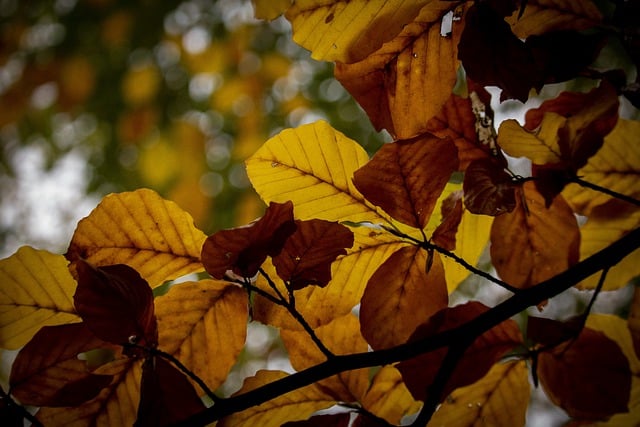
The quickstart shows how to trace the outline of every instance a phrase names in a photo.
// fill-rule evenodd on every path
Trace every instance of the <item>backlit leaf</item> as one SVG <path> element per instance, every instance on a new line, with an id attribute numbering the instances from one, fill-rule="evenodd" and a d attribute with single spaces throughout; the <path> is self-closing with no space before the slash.
<path id="1" fill-rule="evenodd" d="M 443 390 L 443 394 L 439 397 L 441 401 L 455 389 L 475 382 L 484 376 L 490 369 L 505 353 L 522 343 L 522 337 L 516 323 L 509 319 L 477 337 L 471 346 L 469 346 L 453 371 Z M 415 399 L 424 400 L 426 396 L 426 385 L 433 382 L 447 352 L 447 347 L 436 350 L 408 360 L 400 362 L 397 366 L 407 387 Z M 430 318 L 428 322 L 418 327 L 410 340 L 422 339 L 471 321 L 489 308 L 476 301 L 464 304 L 442 310 Z"/>
<path id="2" fill-rule="evenodd" d="M 473 384 L 454 390 L 444 401 L 434 414 L 427 426 L 437 426 L 468 427 L 477 425 L 479 419 L 486 425 L 500 427 L 525 426 L 527 409 L 531 393 L 526 362 L 521 360 L 495 364 L 484 377 Z"/>
<path id="3" fill-rule="evenodd" d="M 412 227 L 421 229 L 426 226 L 438 198 L 452 174 L 458 167 L 457 150 L 450 139 L 441 139 L 428 134 L 410 140 L 400 141 L 382 146 L 368 163 L 354 173 L 354 184 L 367 200 L 380 207 L 393 218 Z"/>
<path id="4" fill-rule="evenodd" d="M 462 218 L 463 210 L 462 191 L 457 191 L 450 194 L 443 202 L 441 207 L 442 221 L 433 233 L 431 239 L 433 243 L 447 250 L 454 250 L 456 246 L 456 234 Z"/>
<path id="5" fill-rule="evenodd" d="M 362 333 L 373 349 L 387 348 L 400 344 L 405 343 L 419 325 L 425 322 L 434 314 L 447 306 L 448 296 L 443 267 L 439 254 L 435 253 L 429 267 L 427 251 L 415 246 L 405 246 L 389 257 L 370 278 L 361 301 L 360 314 Z"/>
<path id="6" fill-rule="evenodd" d="M 539 354 L 538 359 L 538 375 L 541 383 L 552 402 L 561 407 L 572 417 L 596 420 L 609 417 L 617 412 L 627 412 L 631 385 L 631 373 L 628 360 L 615 342 L 602 333 L 585 327 L 576 339 Z"/>
<path id="7" fill-rule="evenodd" d="M 245 342 L 248 313 L 246 292 L 233 283 L 211 280 L 203 280 L 198 282 L 187 282 L 172 286 L 167 294 L 156 299 L 156 313 L 159 329 L 158 348 L 176 357 L 188 368 L 197 375 L 213 390 L 223 383 L 241 351 Z"/>
<path id="8" fill-rule="evenodd" d="M 279 276 L 288 283 L 289 287 L 293 289 L 300 289 L 310 284 L 324 286 L 331 280 L 331 264 L 338 256 L 346 254 L 346 249 L 351 248 L 354 240 L 353 233 L 346 227 L 335 222 L 316 219 L 302 221 L 296 220 L 296 231 L 287 239 L 281 252 L 273 257 L 273 263 Z"/>
<path id="9" fill-rule="evenodd" d="M 512 212 L 496 217 L 491 230 L 491 258 L 499 276 L 508 283 L 519 288 L 525 288 L 533 286 L 562 272 L 577 262 L 580 242 L 580 233 L 575 216 L 561 196 L 557 196 L 549 208 L 545 208 L 545 202 L 541 194 L 537 192 L 532 182 L 526 182 L 518 192 L 516 209 Z"/>
<path id="10" fill-rule="evenodd" d="M 84 259 L 96 266 L 119 264 L 126 264 L 136 269 L 151 286 L 155 287 L 166 281 L 191 273 L 203 270 L 200 260 L 201 248 L 206 236 L 193 225 L 193 219 L 173 202 L 162 199 L 157 193 L 147 189 L 141 189 L 136 191 L 107 195 L 89 215 L 78 223 L 66 256 L 73 264 L 79 259 Z"/>
<path id="11" fill-rule="evenodd" d="M 498 134 L 498 142 L 502 149 L 508 154 L 513 157 L 527 157 L 535 164 L 558 163 L 562 160 L 558 140 L 559 131 L 566 123 L 566 119 L 556 113 L 550 112 L 545 115 L 543 122 L 531 132 L 526 131 L 513 119 L 507 119 L 501 123 Z"/>
<path id="12" fill-rule="evenodd" d="M 443 16 L 457 7 L 459 2 L 447 2 L 431 1 L 424 6 L 413 21 L 408 23 L 396 37 L 383 44 L 380 48 L 359 62 L 351 64 L 336 63 L 335 76 L 365 110 L 377 130 L 386 129 L 398 139 L 407 139 L 423 133 L 428 130 L 427 124 L 431 118 L 437 115 L 449 98 L 456 81 L 456 72 L 459 66 L 457 48 L 464 21 L 459 19 L 464 12 L 463 8 L 457 12 L 457 18 L 452 21 L 451 35 L 441 35 L 441 26 Z"/>
<path id="13" fill-rule="evenodd" d="M 516 206 L 515 193 L 516 195 L 516 186 L 513 181 L 512 176 L 505 171 L 504 166 L 494 159 L 490 158 L 472 160 L 465 173 L 463 185 L 464 193 L 464 203 L 466 208 L 474 214 L 495 216 L 513 211 Z"/>
<path id="14" fill-rule="evenodd" d="M 286 17 L 292 24 L 294 41 L 311 51 L 313 59 L 349 63 L 361 60 L 377 49 L 385 42 L 396 36 L 406 24 L 412 21 L 423 5 L 430 2 L 423 0 L 413 2 L 374 0 L 354 0 L 350 1 L 336 0 L 310 0 L 312 1 L 296 2 L 286 11 Z"/>
<path id="15" fill-rule="evenodd" d="M 371 385 L 362 399 L 361 403 L 365 409 L 392 424 L 400 424 L 400 421 L 404 415 L 415 413 L 419 410 L 421 404 L 413 398 L 406 387 L 398 370 L 394 367 L 389 365 L 385 365 L 376 373 L 371 382 Z"/>
<path id="16" fill-rule="evenodd" d="M 37 331 L 43 326 L 75 322 L 80 320 L 74 309 L 72 299 L 76 284 L 67 267 L 68 262 L 60 255 L 55 255 L 47 251 L 37 250 L 24 245 L 10 257 L 0 260 L 0 330 L 0 348 L 16 349 L 26 344 Z"/>
<path id="17" fill-rule="evenodd" d="M 136 343 L 141 345 L 154 347 L 157 343 L 157 325 L 154 313 L 154 304 L 152 291 L 145 280 L 132 268 L 123 264 L 101 267 L 97 268 L 82 260 L 78 260 L 76 266 L 78 277 L 78 285 L 74 298 L 74 303 L 77 311 L 90 331 L 99 338 L 117 345 L 128 343 Z"/>
<path id="18" fill-rule="evenodd" d="M 91 350 L 107 346 L 108 344 L 94 336 L 83 322 L 43 327 L 19 353 L 12 366 L 10 380 L 11 392 L 23 405 L 46 406 L 76 406 L 96 396 L 102 388 L 110 384 L 112 376 L 92 374 L 87 366 L 87 362 L 78 358 L 78 354 Z"/>
<path id="19" fill-rule="evenodd" d="M 317 386 L 313 384 L 279 396 L 269 401 L 224 418 L 218 422 L 217 427 L 242 427 L 246 426 L 279 427 L 287 421 L 305 420 L 318 410 L 332 406 L 335 402 L 327 398 L 325 393 Z M 246 379 L 238 394 L 243 393 L 286 376 L 286 373 L 279 371 L 268 371 L 262 370 L 257 372 L 255 376 Z"/>
<path id="20" fill-rule="evenodd" d="M 271 202 L 264 215 L 249 226 L 230 230 L 222 230 L 205 239 L 202 250 L 202 261 L 206 269 L 214 278 L 223 279 L 226 271 L 231 269 L 236 274 L 242 277 L 253 277 L 268 256 L 274 256 L 280 253 L 286 240 L 295 230 L 296 226 L 293 220 L 293 206 L 290 201 L 282 204 Z"/>

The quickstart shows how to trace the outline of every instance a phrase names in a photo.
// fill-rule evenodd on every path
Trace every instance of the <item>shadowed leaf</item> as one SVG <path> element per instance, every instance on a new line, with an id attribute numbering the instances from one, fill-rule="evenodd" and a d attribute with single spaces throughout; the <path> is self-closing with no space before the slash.
<path id="1" fill-rule="evenodd" d="M 631 335 L 633 343 L 633 347 L 636 355 L 636 357 L 640 357 L 640 287 L 635 286 L 633 298 L 631 303 L 629 317 L 627 323 L 627 327 Z"/>
<path id="2" fill-rule="evenodd" d="M 394 366 L 386 365 L 381 368 L 375 375 L 371 381 L 371 384 L 365 395 L 361 400 L 362 406 L 370 412 L 392 424 L 398 425 L 404 415 L 415 413 L 419 410 L 421 403 L 417 401 L 413 398 L 402 380 L 400 372 Z"/>
<path id="3" fill-rule="evenodd" d="M 285 427 L 350 427 L 350 413 L 340 413 L 336 414 L 319 415 L 313 416 L 307 420 L 288 422 L 282 425 Z"/>
<path id="4" fill-rule="evenodd" d="M 457 191 L 450 194 L 443 202 L 441 208 L 442 220 L 433 233 L 431 239 L 433 243 L 447 250 L 453 251 L 456 246 L 456 236 L 458 228 L 462 219 L 463 212 L 462 191 Z"/>
<path id="5" fill-rule="evenodd" d="M 432 263 L 428 266 L 428 255 L 426 251 L 415 246 L 407 246 L 397 251 L 384 262 L 373 275 L 368 283 L 361 301 L 360 313 L 362 334 L 373 349 L 387 348 L 405 343 L 420 324 L 424 323 L 434 314 L 447 306 L 448 296 L 443 267 L 439 254 L 434 253 Z"/>
<path id="6" fill-rule="evenodd" d="M 562 0 L 528 0 L 523 14 L 519 17 L 520 11 L 516 10 L 512 15 L 506 18 L 514 34 L 523 39 L 531 35 L 537 35 L 559 30 L 584 30 L 597 25 L 602 21 L 602 15 L 597 6 L 590 0 L 574 0 L 570 1 Z"/>
<path id="7" fill-rule="evenodd" d="M 10 257 L 0 260 L 0 330 L 0 348 L 16 349 L 26 344 L 42 326 L 76 322 L 80 320 L 73 306 L 73 295 L 76 284 L 67 267 L 68 262 L 61 256 L 42 250 L 37 250 L 24 245 Z"/>
<path id="8" fill-rule="evenodd" d="M 470 163 L 465 173 L 463 185 L 465 207 L 472 213 L 482 215 L 497 216 L 514 210 L 516 206 L 516 186 L 513 181 L 512 176 L 506 172 L 503 165 L 499 162 L 491 158 L 476 159 Z"/>

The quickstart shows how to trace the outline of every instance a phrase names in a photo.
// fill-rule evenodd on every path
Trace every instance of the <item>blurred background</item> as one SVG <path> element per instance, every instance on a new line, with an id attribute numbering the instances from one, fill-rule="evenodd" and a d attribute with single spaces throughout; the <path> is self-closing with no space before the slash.
<path id="1" fill-rule="evenodd" d="M 289 23 L 282 17 L 270 22 L 255 20 L 250 0 L 129 1 L 119 0 L 0 0 L 0 258 L 7 257 L 23 244 L 64 254 L 77 220 L 88 214 L 105 194 L 145 187 L 154 189 L 193 215 L 197 226 L 207 233 L 252 221 L 263 212 L 263 204 L 251 189 L 242 162 L 270 137 L 282 129 L 323 118 L 373 153 L 385 137 L 374 131 L 365 115 L 333 77 L 333 65 L 310 60 L 307 52 L 292 42 Z"/>

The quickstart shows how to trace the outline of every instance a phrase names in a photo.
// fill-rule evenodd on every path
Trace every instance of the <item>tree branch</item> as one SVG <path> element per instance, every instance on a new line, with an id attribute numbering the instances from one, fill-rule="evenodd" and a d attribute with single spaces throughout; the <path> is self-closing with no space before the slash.
<path id="1" fill-rule="evenodd" d="M 194 415 L 177 425 L 182 426 L 204 425 L 232 414 L 260 404 L 292 391 L 314 383 L 320 380 L 342 372 L 363 368 L 386 365 L 411 358 L 452 344 L 459 340 L 467 340 L 471 337 L 476 337 L 529 307 L 534 306 L 564 291 L 597 272 L 615 265 L 640 246 L 640 228 L 637 228 L 602 250 L 575 265 L 569 269 L 533 287 L 525 289 L 472 320 L 458 327 L 438 333 L 424 339 L 382 350 L 334 357 L 327 361 L 242 394 L 223 399 L 211 407 Z"/>

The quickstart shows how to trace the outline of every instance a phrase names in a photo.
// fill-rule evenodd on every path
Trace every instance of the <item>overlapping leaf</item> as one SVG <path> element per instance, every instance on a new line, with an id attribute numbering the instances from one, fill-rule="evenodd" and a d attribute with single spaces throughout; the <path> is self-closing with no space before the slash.
<path id="1" fill-rule="evenodd" d="M 241 351 L 245 342 L 248 313 L 246 294 L 240 287 L 228 282 L 209 280 L 203 280 L 198 282 L 186 282 L 172 287 L 167 294 L 156 299 L 156 315 L 158 320 L 159 334 L 158 340 L 160 349 L 174 356 L 205 382 L 213 390 L 223 383 Z"/>
<path id="2" fill-rule="evenodd" d="M 286 12 L 286 17 L 292 24 L 294 41 L 311 51 L 313 59 L 349 63 L 361 60 L 376 50 L 385 42 L 395 37 L 407 23 L 412 21 L 423 5 L 428 4 L 429 0 L 422 0 L 413 2 L 376 0 L 354 0 L 350 1 L 336 0 L 317 0 L 304 2 L 295 2 Z"/>
<path id="3" fill-rule="evenodd" d="M 463 186 L 464 192 L 464 200 L 465 206 L 470 212 L 481 215 L 495 216 L 513 211 L 516 206 L 516 186 L 513 181 L 512 176 L 505 171 L 504 165 L 492 158 L 483 158 L 472 161 L 467 168 L 465 173 Z"/>
<path id="4" fill-rule="evenodd" d="M 549 208 L 545 208 L 545 201 L 532 182 L 526 182 L 520 190 L 522 195 L 516 198 L 517 206 L 513 212 L 496 217 L 491 230 L 491 253 L 492 261 L 500 277 L 511 285 L 521 288 L 526 288 L 537 284 L 565 270 L 578 261 L 578 253 L 580 242 L 580 232 L 573 212 L 560 195 L 556 197 Z"/>
<path id="5" fill-rule="evenodd" d="M 354 173 L 354 184 L 367 200 L 380 207 L 393 218 L 412 227 L 420 229 L 426 227 L 437 200 L 451 176 L 458 166 L 457 149 L 450 139 L 442 139 L 427 134 L 410 140 L 400 141 L 385 145 L 379 149 L 370 161 Z"/>
<path id="6" fill-rule="evenodd" d="M 386 365 L 379 370 L 372 379 L 370 387 L 360 402 L 365 409 L 392 424 L 399 425 L 403 416 L 417 412 L 422 404 L 414 399 L 406 387 L 398 370 L 394 366 Z"/>
<path id="7" fill-rule="evenodd" d="M 335 70 L 335 76 L 365 110 L 377 129 L 386 129 L 400 140 L 414 137 L 427 131 L 429 120 L 438 114 L 451 95 L 451 91 L 456 81 L 456 73 L 459 64 L 457 58 L 458 43 L 463 25 L 460 16 L 453 20 L 451 34 L 441 35 L 442 17 L 456 8 L 458 2 L 441 2 L 433 1 L 426 4 L 415 19 L 406 25 L 398 35 L 361 61 L 351 64 L 337 63 Z M 459 10 L 458 15 L 462 15 L 465 11 Z"/>
<path id="8" fill-rule="evenodd" d="M 203 270 L 200 260 L 201 248 L 206 236 L 194 226 L 192 217 L 174 203 L 163 199 L 156 193 L 145 188 L 135 191 L 108 195 L 101 202 L 88 216 L 79 222 L 71 241 L 66 257 L 73 263 L 79 259 L 84 259 L 96 266 L 119 264 L 126 264 L 136 269 L 151 286 L 155 287 L 166 281 L 191 273 Z"/>
<path id="9" fill-rule="evenodd" d="M 485 376 L 473 384 L 454 390 L 445 400 L 434 414 L 428 426 L 438 426 L 443 425 L 455 427 L 463 427 L 474 426 L 480 419 L 484 424 L 499 427 L 507 427 L 519 425 L 525 425 L 527 408 L 530 400 L 530 387 L 527 368 L 525 361 L 512 361 L 494 365 Z"/>
<path id="10" fill-rule="evenodd" d="M 361 301 L 360 314 L 362 334 L 373 349 L 389 348 L 406 342 L 418 326 L 426 321 L 434 314 L 448 305 L 448 295 L 442 263 L 439 254 L 432 254 L 430 266 L 427 252 L 416 246 L 407 246 L 399 250 L 389 257 L 372 276 L 368 283 Z"/>
<path id="11" fill-rule="evenodd" d="M 24 246 L 10 257 L 0 260 L 0 315 L 0 348 L 16 349 L 26 344 L 42 326 L 76 322 L 79 318 L 74 309 L 72 299 L 76 284 L 67 267 L 68 262 L 62 256 Z"/>
<path id="12" fill-rule="evenodd" d="M 267 402 L 238 413 L 233 414 L 220 420 L 217 425 L 221 427 L 241 427 L 248 426 L 279 427 L 287 421 L 305 420 L 318 410 L 332 406 L 336 402 L 327 398 L 326 394 L 317 386 L 313 384 L 280 396 Z M 286 376 L 286 373 L 279 371 L 268 371 L 262 370 L 257 372 L 255 376 L 246 379 L 238 394 L 246 392 Z"/>
<path id="13" fill-rule="evenodd" d="M 452 251 L 456 248 L 456 235 L 461 222 L 464 209 L 463 210 L 462 191 L 458 191 L 450 194 L 442 203 L 441 210 L 442 221 L 434 231 L 431 238 L 433 243 L 447 250 Z"/>

